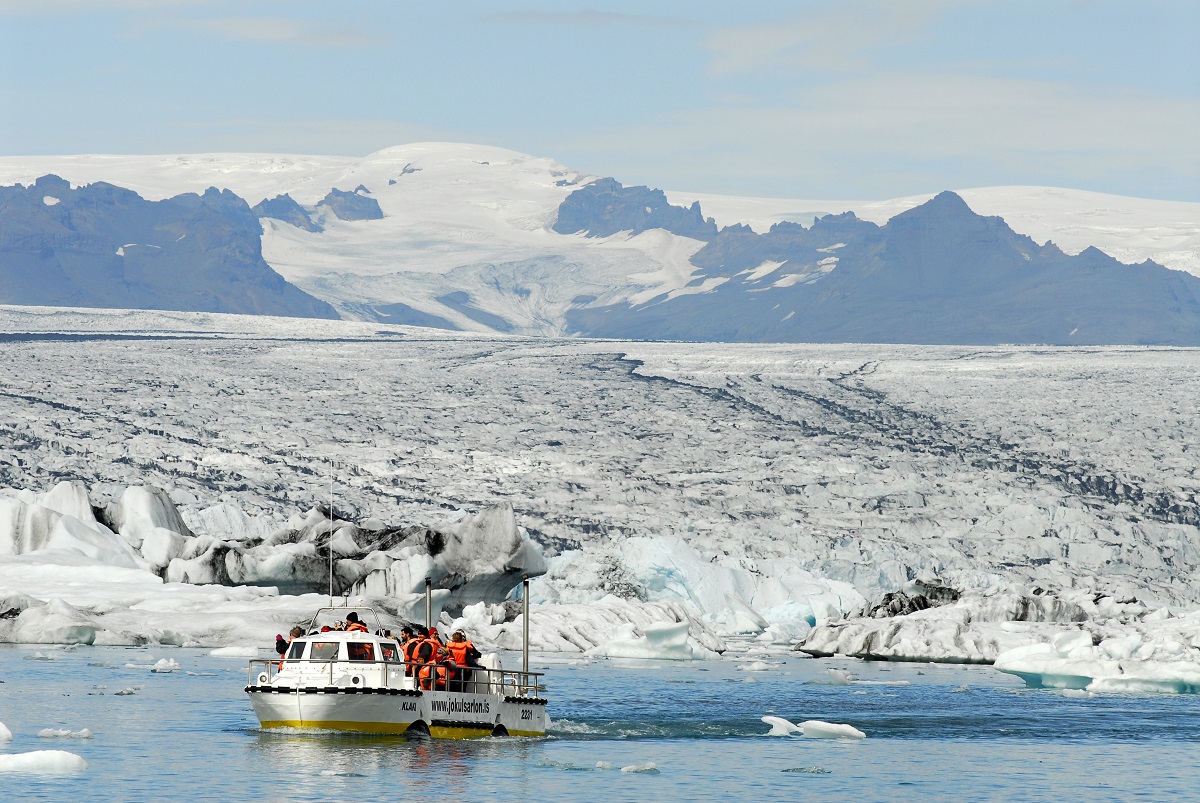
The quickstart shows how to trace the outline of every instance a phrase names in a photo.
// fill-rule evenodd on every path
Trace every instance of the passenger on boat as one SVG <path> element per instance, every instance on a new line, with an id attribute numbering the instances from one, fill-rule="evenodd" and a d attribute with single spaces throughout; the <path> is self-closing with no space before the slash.
<path id="1" fill-rule="evenodd" d="M 446 689 L 447 669 L 444 663 L 439 662 L 436 648 L 429 639 L 421 641 L 417 649 L 417 660 L 421 665 L 417 674 L 420 688 L 424 690 L 442 690 Z"/>
<path id="2" fill-rule="evenodd" d="M 369 631 L 366 625 L 360 621 L 357 613 L 353 611 L 347 614 L 345 630 L 349 632 L 369 632 Z"/>
<path id="3" fill-rule="evenodd" d="M 451 640 L 445 647 L 453 661 L 454 667 L 451 671 L 450 690 L 464 691 L 470 678 L 471 672 L 471 667 L 479 666 L 477 658 L 481 657 L 480 651 L 467 639 L 464 631 L 460 629 L 452 633 Z"/>
<path id="4" fill-rule="evenodd" d="M 415 675 L 415 669 L 413 665 L 417 658 L 416 652 L 420 639 L 417 638 L 415 630 L 408 626 L 404 626 L 401 631 L 401 646 L 406 664 L 405 669 L 406 676 L 411 677 Z"/>

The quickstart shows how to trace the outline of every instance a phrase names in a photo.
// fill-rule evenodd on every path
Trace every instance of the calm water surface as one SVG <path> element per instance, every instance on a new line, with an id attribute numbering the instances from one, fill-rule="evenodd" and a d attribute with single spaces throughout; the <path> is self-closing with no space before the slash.
<path id="1" fill-rule="evenodd" d="M 552 725 L 550 738 L 443 742 L 391 737 L 259 731 L 245 693 L 246 660 L 181 649 L 0 647 L 0 719 L 15 735 L 0 752 L 63 749 L 84 757 L 90 768 L 71 775 L 3 774 L 0 798 L 22 800 L 297 800 L 357 801 L 366 799 L 615 801 L 660 800 L 786 800 L 812 798 L 863 801 L 993 800 L 1200 800 L 1200 697 L 1116 695 L 1075 700 L 1047 690 L 1025 690 L 1021 681 L 988 668 L 807 660 L 779 655 L 769 672 L 744 672 L 734 660 L 676 663 L 575 660 L 536 655 L 534 664 L 546 670 Z M 766 736 L 762 715 L 853 724 L 869 736 L 856 742 Z M 85 729 L 95 732 L 91 739 L 36 737 L 41 728 Z M 828 685 L 831 667 L 851 672 L 867 684 Z M 182 666 L 168 675 L 142 668 L 166 656 Z M 624 772 L 620 769 L 653 762 L 654 772 Z M 519 657 L 509 655 L 505 665 L 519 666 Z"/>

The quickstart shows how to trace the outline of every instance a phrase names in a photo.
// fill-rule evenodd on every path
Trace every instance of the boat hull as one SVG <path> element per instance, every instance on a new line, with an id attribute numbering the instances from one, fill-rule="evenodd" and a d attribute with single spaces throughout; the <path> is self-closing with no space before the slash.
<path id="1" fill-rule="evenodd" d="M 460 739 L 495 735 L 544 736 L 547 722 L 545 699 L 505 695 L 402 689 L 291 688 L 266 686 L 246 688 L 257 717 L 263 729 L 285 728 L 334 730 L 370 733 L 403 734 L 415 729 L 437 738 Z"/>

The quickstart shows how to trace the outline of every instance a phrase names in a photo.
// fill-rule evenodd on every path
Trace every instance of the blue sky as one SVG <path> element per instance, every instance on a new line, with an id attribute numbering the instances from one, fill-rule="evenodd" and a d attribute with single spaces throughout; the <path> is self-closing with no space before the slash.
<path id="1" fill-rule="evenodd" d="M 1002 184 L 1052 185 L 1154 198 L 1200 201 L 1200 4 L 1186 0 L 1009 0 L 796 0 L 792 2 L 454 2 L 255 0 L 0 0 L 0 155 L 249 151 L 358 155 L 419 139 L 479 142 L 554 158 L 572 168 L 663 188 L 702 192 L 806 198 L 864 199 Z"/>

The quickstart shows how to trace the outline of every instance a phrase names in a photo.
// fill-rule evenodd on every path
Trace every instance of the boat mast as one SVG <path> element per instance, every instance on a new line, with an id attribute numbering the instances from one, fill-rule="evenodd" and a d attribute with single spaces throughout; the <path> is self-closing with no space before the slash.
<path id="1" fill-rule="evenodd" d="M 525 574 L 522 581 L 523 585 L 522 595 L 523 603 L 523 673 L 529 672 L 529 575 Z M 523 680 L 527 683 L 529 678 L 526 674 Z"/>
<path id="2" fill-rule="evenodd" d="M 331 455 L 330 464 L 330 495 L 329 518 L 329 540 L 328 544 L 329 552 L 328 581 L 329 606 L 333 608 L 333 546 L 334 524 L 334 468 L 333 459 Z"/>
<path id="3" fill-rule="evenodd" d="M 425 579 L 426 615 L 426 631 L 432 628 L 431 603 L 431 577 L 427 576 Z"/>

